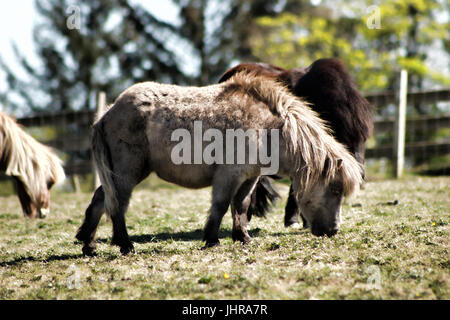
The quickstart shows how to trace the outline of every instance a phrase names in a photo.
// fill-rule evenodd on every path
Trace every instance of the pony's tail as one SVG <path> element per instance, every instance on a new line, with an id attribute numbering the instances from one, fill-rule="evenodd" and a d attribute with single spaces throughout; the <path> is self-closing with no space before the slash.
<path id="1" fill-rule="evenodd" d="M 250 205 L 248 209 L 247 218 L 250 222 L 252 214 L 258 217 L 266 217 L 266 213 L 270 211 L 272 203 L 273 205 L 280 197 L 269 178 L 265 176 L 261 176 L 258 182 L 256 187 L 251 196 L 252 197 Z"/>
<path id="2" fill-rule="evenodd" d="M 111 155 L 109 147 L 107 142 L 105 139 L 105 134 L 102 121 L 98 121 L 93 127 L 92 146 L 94 161 L 102 186 L 103 190 L 105 194 L 105 208 L 107 213 L 110 214 L 112 209 L 118 207 L 118 202 L 116 189 L 115 185 L 114 180 L 111 161 Z"/>

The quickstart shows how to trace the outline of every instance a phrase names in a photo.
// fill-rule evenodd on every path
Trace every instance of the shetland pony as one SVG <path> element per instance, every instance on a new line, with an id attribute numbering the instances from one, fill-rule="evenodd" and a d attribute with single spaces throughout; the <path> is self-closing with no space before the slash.
<path id="1" fill-rule="evenodd" d="M 30 218 L 43 218 L 48 215 L 50 202 L 50 190 L 53 185 L 64 180 L 65 176 L 61 161 L 53 152 L 49 147 L 45 146 L 37 141 L 23 130 L 12 118 L 0 111 L 0 171 L 13 178 L 24 215 Z"/>
<path id="2" fill-rule="evenodd" d="M 212 185 L 212 203 L 209 216 L 204 231 L 205 248 L 219 244 L 218 233 L 222 219 L 230 204 L 233 219 L 232 239 L 246 243 L 251 240 L 247 230 L 246 215 L 252 193 L 262 171 L 267 165 L 261 161 L 253 163 L 224 162 L 216 160 L 212 163 L 198 162 L 194 164 L 186 162 L 174 163 L 173 153 L 179 144 L 173 138 L 175 132 L 182 132 L 189 137 L 195 136 L 195 123 L 201 122 L 203 128 L 212 130 L 217 140 L 234 130 L 266 129 L 269 135 L 260 141 L 260 147 L 268 149 L 278 157 L 278 175 L 290 177 L 293 184 L 293 190 L 304 216 L 312 226 L 312 234 L 319 236 L 326 235 L 331 236 L 337 233 L 342 198 L 352 193 L 362 181 L 360 165 L 346 149 L 330 135 L 322 120 L 305 103 L 294 96 L 280 84 L 254 75 L 237 74 L 224 83 L 202 87 L 186 87 L 148 82 L 136 84 L 125 90 L 93 128 L 92 149 L 102 186 L 97 189 L 86 211 L 84 221 L 77 233 L 76 238 L 83 242 L 83 254 L 94 255 L 96 228 L 105 209 L 113 224 L 112 244 L 119 245 L 122 255 L 134 250 L 126 229 L 125 215 L 133 188 L 152 172 L 167 181 L 189 188 L 201 188 Z M 195 140 L 193 146 L 188 139 L 189 151 L 194 150 L 194 160 L 197 155 L 205 154 L 210 145 L 202 145 L 196 151 Z M 225 145 L 215 150 L 215 155 L 227 153 Z M 251 150 L 244 149 L 245 160 L 252 156 Z"/>
<path id="3" fill-rule="evenodd" d="M 355 83 L 343 64 L 337 59 L 319 59 L 306 69 L 296 68 L 289 70 L 285 70 L 279 67 L 262 63 L 242 63 L 226 71 L 221 77 L 219 82 L 226 81 L 235 74 L 241 72 L 247 72 L 274 79 L 284 84 L 293 94 L 306 100 L 322 119 L 326 120 L 336 140 L 344 144 L 360 163 L 364 166 L 365 142 L 373 132 L 373 108 L 359 93 Z M 252 195 L 251 204 L 248 211 L 249 221 L 252 214 L 264 217 L 269 208 L 269 201 L 274 202 L 279 196 L 268 177 L 261 177 Z M 286 227 L 298 225 L 298 207 L 291 187 L 285 211 L 285 217 L 284 222 Z M 303 219 L 304 228 L 308 223 Z"/>

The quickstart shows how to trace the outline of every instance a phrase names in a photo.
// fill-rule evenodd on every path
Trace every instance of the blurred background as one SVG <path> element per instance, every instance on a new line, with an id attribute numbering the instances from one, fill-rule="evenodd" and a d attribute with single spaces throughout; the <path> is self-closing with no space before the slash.
<path id="1" fill-rule="evenodd" d="M 399 76 L 402 69 L 408 71 L 408 97 L 406 133 L 406 173 L 411 174 L 450 174 L 450 3 L 445 0 L 366 0 L 360 1 L 332 0 L 165 0 L 155 1 L 133 0 L 32 0 L 4 2 L 0 6 L 0 109 L 13 116 L 37 139 L 56 148 L 65 160 L 67 174 L 75 176 L 74 189 L 90 184 L 92 168 L 89 147 L 89 135 L 95 111 L 104 102 L 100 92 L 106 93 L 106 102 L 111 103 L 121 91 L 136 82 L 152 80 L 183 85 L 205 85 L 215 83 L 227 68 L 244 61 L 266 62 L 285 68 L 306 67 L 319 58 L 337 57 L 342 60 L 356 81 L 360 90 L 376 108 L 375 134 L 368 142 L 368 180 L 392 176 L 393 118 L 398 101 Z"/>

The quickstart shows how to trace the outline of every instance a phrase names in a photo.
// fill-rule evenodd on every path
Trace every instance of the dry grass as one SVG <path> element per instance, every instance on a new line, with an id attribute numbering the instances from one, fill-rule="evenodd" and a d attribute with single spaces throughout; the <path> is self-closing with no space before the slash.
<path id="1" fill-rule="evenodd" d="M 98 257 L 86 258 L 81 256 L 81 245 L 75 241 L 74 236 L 92 194 L 53 193 L 52 212 L 46 220 L 33 221 L 23 218 L 16 196 L 1 196 L 0 221 L 0 299 L 303 299 L 449 299 L 449 267 L 450 177 L 409 177 L 399 181 L 390 180 L 371 182 L 356 196 L 348 200 L 343 209 L 343 220 L 340 232 L 334 238 L 317 238 L 305 230 L 284 229 L 282 222 L 285 199 L 279 202 L 267 219 L 253 219 L 251 225 L 254 242 L 244 247 L 231 241 L 231 220 L 229 212 L 222 225 L 221 246 L 207 250 L 200 250 L 202 231 L 210 203 L 210 189 L 189 190 L 162 183 L 153 178 L 135 192 L 127 216 L 128 230 L 135 244 L 136 253 L 125 257 L 121 256 L 117 247 L 110 246 L 111 230 L 110 224 L 104 217 L 98 231 Z M 288 186 L 279 184 L 279 189 L 286 195 Z M 396 199 L 401 202 L 397 205 L 385 204 Z"/>

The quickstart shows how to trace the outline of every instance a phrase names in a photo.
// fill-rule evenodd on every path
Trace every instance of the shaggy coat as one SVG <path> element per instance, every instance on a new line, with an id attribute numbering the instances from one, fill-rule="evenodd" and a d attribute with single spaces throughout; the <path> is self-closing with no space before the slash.
<path id="1" fill-rule="evenodd" d="M 166 181 L 190 188 L 200 188 L 213 185 L 211 213 L 205 227 L 204 238 L 207 247 L 218 244 L 218 232 L 222 218 L 230 204 L 233 217 L 233 240 L 250 241 L 246 226 L 246 216 L 251 194 L 260 175 L 262 164 L 174 164 L 171 158 L 171 152 L 177 143 L 170 138 L 174 130 L 183 129 L 194 135 L 194 121 L 201 121 L 204 129 L 215 128 L 224 134 L 229 129 L 275 129 L 280 132 L 279 175 L 290 177 L 294 184 L 294 193 L 306 201 L 299 206 L 305 207 L 306 202 L 310 203 L 307 217 L 316 227 L 312 230 L 315 235 L 336 234 L 342 197 L 351 194 L 361 181 L 361 167 L 347 150 L 330 135 L 324 123 L 307 104 L 294 96 L 278 82 L 250 74 L 237 74 L 226 82 L 205 87 L 182 87 L 151 82 L 139 83 L 124 91 L 117 99 L 114 104 L 94 126 L 92 143 L 94 158 L 102 185 L 96 192 L 87 210 L 85 219 L 77 234 L 77 239 L 84 242 L 83 253 L 92 254 L 95 248 L 94 237 L 99 220 L 105 209 L 111 217 L 113 224 L 113 244 L 119 245 L 122 253 L 126 254 L 133 249 L 126 230 L 124 217 L 133 187 L 153 172 Z"/>

